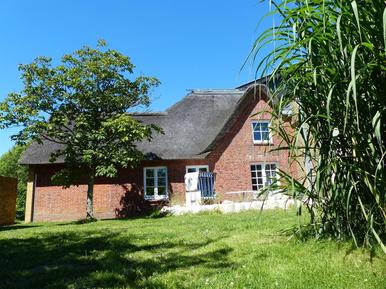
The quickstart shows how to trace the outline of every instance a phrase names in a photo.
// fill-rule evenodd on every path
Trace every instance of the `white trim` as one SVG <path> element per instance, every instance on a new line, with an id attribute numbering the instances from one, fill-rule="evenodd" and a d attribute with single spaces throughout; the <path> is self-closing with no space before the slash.
<path id="1" fill-rule="evenodd" d="M 158 166 L 154 167 L 144 167 L 143 170 L 143 174 L 144 194 L 144 199 L 149 200 L 166 200 L 169 198 L 168 193 L 168 171 L 166 166 Z M 166 182 L 165 195 L 158 195 L 158 177 L 157 170 L 160 169 L 165 169 L 166 171 L 165 180 Z M 146 192 L 146 170 L 153 170 L 154 172 L 154 195 L 147 195 Z"/>
<path id="2" fill-rule="evenodd" d="M 267 179 L 265 166 L 268 165 L 275 165 L 276 180 L 277 178 L 278 180 L 278 166 L 277 162 L 258 162 L 256 163 L 250 163 L 249 165 L 249 169 L 251 172 L 251 166 L 255 165 L 259 165 L 261 166 L 261 170 L 263 183 L 263 187 L 267 186 L 266 185 Z M 254 185 L 252 183 L 252 175 L 251 177 L 251 186 L 253 191 L 254 191 L 253 188 Z M 260 190 L 261 189 L 257 188 L 259 189 L 254 192 L 256 192 Z M 255 179 L 257 180 L 257 176 Z M 257 186 L 258 186 L 257 182 L 256 185 Z"/>
<path id="3" fill-rule="evenodd" d="M 206 168 L 208 173 L 209 171 L 209 166 L 207 165 L 187 165 L 186 168 L 186 173 L 188 173 L 188 169 L 192 168 L 196 168 L 198 169 L 202 168 Z"/>
<path id="4" fill-rule="evenodd" d="M 271 121 L 267 120 L 252 120 L 251 123 L 251 132 L 253 144 L 273 144 L 273 140 L 270 127 L 271 127 Z M 257 123 L 268 123 L 268 128 L 269 140 L 255 140 L 254 137 L 254 124 Z"/>

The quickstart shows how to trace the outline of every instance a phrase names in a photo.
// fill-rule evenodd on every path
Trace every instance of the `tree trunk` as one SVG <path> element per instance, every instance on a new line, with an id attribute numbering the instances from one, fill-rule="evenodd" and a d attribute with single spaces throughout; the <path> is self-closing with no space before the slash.
<path id="1" fill-rule="evenodd" d="M 88 182 L 87 193 L 87 219 L 90 220 L 94 219 L 93 206 L 93 194 L 95 177 L 94 175 L 90 175 Z"/>

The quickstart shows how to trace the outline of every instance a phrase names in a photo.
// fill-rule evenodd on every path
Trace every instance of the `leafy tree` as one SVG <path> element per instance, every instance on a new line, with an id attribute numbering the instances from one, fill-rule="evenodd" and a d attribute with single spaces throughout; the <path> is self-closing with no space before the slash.
<path id="1" fill-rule="evenodd" d="M 339 1 L 327 0 L 301 1 L 290 0 L 288 1 L 272 1 L 274 9 L 271 13 L 277 15 L 278 25 L 262 33 L 257 40 L 252 54 L 256 56 L 265 42 L 274 47 L 258 66 L 263 74 L 271 71 L 273 80 L 277 76 L 281 79 L 276 92 L 276 99 L 282 99 L 274 105 L 274 118 L 278 124 L 275 129 L 286 141 L 294 161 L 299 160 L 299 156 L 306 158 L 307 178 L 298 182 L 286 176 L 289 192 L 304 202 L 311 215 L 311 221 L 308 227 L 316 237 L 331 237 L 337 239 L 352 238 L 355 244 L 369 246 L 377 242 L 386 254 L 386 226 L 386 97 L 386 12 L 384 0 Z M 281 114 L 282 108 L 290 103 L 297 105 L 298 111 L 294 117 L 297 121 L 293 123 L 295 137 L 290 137 L 282 127 Z"/>
<path id="2" fill-rule="evenodd" d="M 0 105 L 1 110 L 0 121 L 2 127 L 21 126 L 21 130 L 11 137 L 21 143 L 31 140 L 39 142 L 48 141 L 60 144 L 63 147 L 52 154 L 51 162 L 63 157 L 66 166 L 55 176 L 54 180 L 63 182 L 66 187 L 75 182 L 74 175 L 81 170 L 83 175 L 87 177 L 87 218 L 94 218 L 93 211 L 93 194 L 95 178 L 98 176 L 115 177 L 119 167 L 136 166 L 143 157 L 142 153 L 136 149 L 136 142 L 144 140 L 151 140 L 152 132 L 161 132 L 160 128 L 153 124 L 145 125 L 128 113 L 140 108 L 148 107 L 150 103 L 149 92 L 160 83 L 156 78 L 151 77 L 139 76 L 132 80 L 129 78 L 133 71 L 134 67 L 129 58 L 114 50 L 107 49 L 104 41 L 99 41 L 97 48 L 85 47 L 62 57 L 60 65 L 53 67 L 51 58 L 43 57 L 38 58 L 30 64 L 19 66 L 25 88 L 19 93 L 11 93 Z"/>
<path id="3" fill-rule="evenodd" d="M 17 186 L 17 193 L 16 212 L 17 218 L 22 219 L 24 218 L 25 205 L 26 191 L 26 186 L 28 174 L 28 170 L 26 166 L 18 164 L 19 159 L 25 150 L 25 146 L 19 146 L 17 145 L 7 152 L 3 154 L 0 158 L 0 175 L 4 176 L 17 178 L 18 181 Z"/>

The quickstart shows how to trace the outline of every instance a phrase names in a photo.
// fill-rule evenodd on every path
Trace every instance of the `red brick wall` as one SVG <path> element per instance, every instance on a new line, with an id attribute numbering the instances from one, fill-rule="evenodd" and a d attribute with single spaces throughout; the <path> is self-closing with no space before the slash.
<path id="1" fill-rule="evenodd" d="M 273 133 L 272 144 L 254 144 L 252 136 L 252 121 L 257 120 L 270 120 L 270 113 L 271 109 L 265 99 L 252 98 L 243 114 L 239 116 L 237 121 L 228 131 L 215 149 L 211 153 L 209 157 L 213 166 L 213 171 L 217 174 L 216 185 L 216 192 L 220 195 L 220 199 L 233 199 L 236 195 L 230 195 L 225 192 L 229 192 L 248 191 L 252 190 L 250 165 L 257 163 L 275 163 L 280 170 L 289 171 L 290 169 L 288 159 L 288 153 L 285 151 L 270 151 L 279 147 L 281 139 Z"/>
<path id="2" fill-rule="evenodd" d="M 94 212 L 96 217 L 103 219 L 108 218 L 123 217 L 137 213 L 150 205 L 143 202 L 143 167 L 160 166 L 166 166 L 168 171 L 168 175 L 170 202 L 174 204 L 179 203 L 181 204 L 185 202 L 184 177 L 187 165 L 198 165 L 206 163 L 205 160 L 176 160 L 174 161 L 144 161 L 139 168 L 133 169 L 122 169 L 116 178 L 98 178 L 94 187 Z M 60 169 L 61 165 L 39 165 L 34 168 L 37 175 L 37 180 L 35 190 L 33 210 L 33 221 L 55 221 L 84 219 L 86 216 L 86 199 L 87 185 L 84 181 L 79 185 L 68 188 L 64 188 L 60 186 L 54 186 L 51 181 L 52 175 Z"/>
<path id="3" fill-rule="evenodd" d="M 280 141 L 275 135 L 272 145 L 253 145 L 251 126 L 251 120 L 269 120 L 269 113 L 254 115 L 255 113 L 270 109 L 265 100 L 254 99 L 250 100 L 245 111 L 238 118 L 235 124 L 230 127 L 222 139 L 205 160 L 196 160 L 144 161 L 138 169 L 121 169 L 116 179 L 101 178 L 97 179 L 94 191 L 94 210 L 96 218 L 105 218 L 124 217 L 131 213 L 141 210 L 145 205 L 143 199 L 143 167 L 150 166 L 166 166 L 168 171 L 168 178 L 170 194 L 170 202 L 173 204 L 185 202 L 184 176 L 187 165 L 209 165 L 210 170 L 217 174 L 216 185 L 216 190 L 221 200 L 232 199 L 232 195 L 227 195 L 226 192 L 235 191 L 247 191 L 251 190 L 250 164 L 264 162 L 275 162 L 279 168 L 286 171 L 290 170 L 286 151 L 269 152 L 269 150 L 278 146 Z M 37 174 L 37 182 L 35 190 L 33 221 L 46 220 L 74 220 L 86 218 L 86 187 L 85 183 L 65 189 L 59 186 L 52 186 L 50 179 L 51 175 L 61 167 L 57 165 L 45 165 L 34 167 Z"/>

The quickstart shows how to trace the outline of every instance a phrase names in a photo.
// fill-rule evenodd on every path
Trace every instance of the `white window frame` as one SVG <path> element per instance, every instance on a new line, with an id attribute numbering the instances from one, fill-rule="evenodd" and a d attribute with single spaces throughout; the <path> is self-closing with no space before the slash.
<path id="1" fill-rule="evenodd" d="M 209 171 L 209 166 L 207 165 L 187 165 L 186 168 L 186 173 L 188 173 L 188 169 L 195 168 L 197 168 L 199 170 L 201 168 L 206 168 L 208 173 Z"/>
<path id="2" fill-rule="evenodd" d="M 155 167 L 144 167 L 143 170 L 143 174 L 144 194 L 144 199 L 149 200 L 166 200 L 169 198 L 168 183 L 168 171 L 166 166 L 159 166 Z M 165 169 L 166 171 L 166 176 L 165 180 L 166 182 L 165 195 L 158 195 L 158 177 L 157 170 L 159 169 Z M 146 192 L 146 170 L 154 170 L 154 195 L 147 195 Z"/>
<path id="3" fill-rule="evenodd" d="M 254 144 L 273 144 L 273 141 L 271 132 L 270 128 L 271 126 L 271 122 L 268 120 L 254 120 L 251 122 L 251 126 L 252 138 Z M 254 135 L 255 130 L 254 129 L 254 124 L 256 124 L 257 123 L 267 123 L 268 125 L 268 129 L 269 139 L 267 140 L 255 140 Z"/>
<path id="4" fill-rule="evenodd" d="M 256 165 L 260 165 L 262 169 L 261 168 L 263 184 L 263 188 L 266 186 L 267 180 L 267 178 L 265 166 L 268 165 L 275 165 L 276 169 L 275 168 L 276 175 L 276 179 L 278 179 L 278 164 L 275 162 L 266 162 L 262 163 L 252 163 L 249 165 L 249 169 L 251 173 L 251 166 Z M 252 176 L 250 176 L 251 180 L 251 185 L 252 191 L 256 192 L 260 190 L 261 188 L 259 188 L 256 190 L 253 189 Z M 256 184 L 257 186 L 259 185 L 257 184 Z M 257 180 L 257 175 L 256 178 Z"/>

